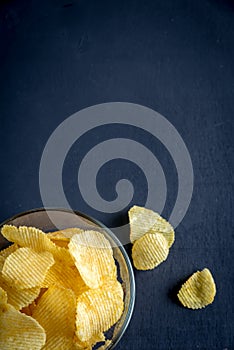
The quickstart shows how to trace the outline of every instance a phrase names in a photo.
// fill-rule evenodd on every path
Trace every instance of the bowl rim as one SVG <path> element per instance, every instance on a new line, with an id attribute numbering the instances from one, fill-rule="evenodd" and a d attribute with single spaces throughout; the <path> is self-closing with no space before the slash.
<path id="1" fill-rule="evenodd" d="M 111 237 L 115 242 L 120 250 L 123 256 L 129 272 L 130 296 L 130 300 L 128 310 L 125 319 L 121 328 L 118 335 L 111 345 L 111 347 L 107 346 L 106 350 L 110 349 L 114 349 L 119 342 L 123 336 L 129 324 L 133 314 L 136 294 L 135 279 L 134 275 L 133 268 L 128 255 L 122 243 L 110 229 L 101 222 L 93 217 L 86 214 L 77 210 L 73 210 L 64 208 L 50 207 L 40 207 L 21 212 L 12 216 L 0 223 L 0 229 L 4 225 L 13 220 L 28 214 L 35 213 L 35 212 L 58 211 L 64 212 L 73 213 L 82 217 L 92 222 L 105 230 Z"/>

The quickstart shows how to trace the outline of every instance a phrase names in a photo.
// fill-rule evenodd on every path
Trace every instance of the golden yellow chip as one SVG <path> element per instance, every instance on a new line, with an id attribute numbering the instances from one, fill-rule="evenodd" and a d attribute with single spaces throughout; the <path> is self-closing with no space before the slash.
<path id="1" fill-rule="evenodd" d="M 201 271 L 198 271 L 191 276 L 182 286 L 178 294 L 178 297 L 183 306 L 193 309 L 199 309 L 204 307 L 212 303 L 214 299 L 216 292 L 216 288 L 214 280 L 210 271 L 206 268 Z"/>
<path id="2" fill-rule="evenodd" d="M 142 207 L 137 206 L 133 206 L 128 212 L 130 225 L 130 239 L 132 243 L 133 243 L 147 233 L 159 233 L 163 235 L 166 239 L 168 243 L 169 249 L 174 242 L 175 236 L 173 228 L 169 222 L 168 222 L 157 213 L 149 209 Z"/>
<path id="3" fill-rule="evenodd" d="M 61 336 L 57 334 L 58 335 L 52 335 L 48 340 L 43 348 L 43 350 L 58 350 L 56 349 L 63 350 L 77 350 L 74 343 L 73 339 L 71 337 Z"/>
<path id="4" fill-rule="evenodd" d="M 79 271 L 82 278 L 88 287 L 92 288 L 96 288 L 101 285 L 105 277 L 116 278 L 116 267 L 115 262 L 113 256 L 113 252 L 110 243 L 103 234 L 95 231 L 85 231 L 79 234 L 75 234 L 71 239 L 69 245 L 69 250 L 72 256 L 74 257 L 76 266 Z"/>
<path id="5" fill-rule="evenodd" d="M 47 236 L 44 232 L 36 228 L 32 227 L 20 226 L 18 229 L 16 226 L 8 225 L 4 225 L 1 231 L 4 237 L 10 241 L 15 243 L 22 247 L 29 247 L 37 252 L 41 252 L 46 251 L 52 253 L 55 259 L 65 261 L 71 265 L 75 264 L 74 263 L 67 249 L 56 246 Z"/>
<path id="6" fill-rule="evenodd" d="M 2 256 L 0 256 L 0 272 L 1 272 L 5 262 L 5 258 Z"/>
<path id="7" fill-rule="evenodd" d="M 88 290 L 88 288 L 81 277 L 79 272 L 76 267 L 74 269 L 71 267 L 59 261 L 59 262 L 56 261 L 54 265 L 51 267 L 47 273 L 45 278 L 41 286 L 44 288 L 46 288 L 50 287 L 54 285 L 59 287 L 63 287 L 68 289 L 72 289 L 76 295 L 77 296 L 84 292 Z"/>
<path id="8" fill-rule="evenodd" d="M 12 244 L 8 247 L 0 251 L 0 257 L 6 258 L 12 253 L 18 249 L 18 245 L 14 243 L 15 244 Z"/>
<path id="9" fill-rule="evenodd" d="M 40 287 L 36 287 L 27 289 L 19 289 L 14 285 L 5 281 L 1 274 L 0 275 L 0 286 L 4 289 L 7 294 L 8 303 L 12 305 L 17 310 L 19 310 L 27 306 L 36 299 L 40 292 Z"/>
<path id="10" fill-rule="evenodd" d="M 74 348 L 73 339 L 75 328 L 75 321 L 76 303 L 76 299 L 73 291 L 66 289 L 55 286 L 51 287 L 43 294 L 35 308 L 32 315 L 42 326 L 45 329 L 47 338 L 46 339 L 46 343 L 44 349 L 56 350 L 59 349 L 72 349 L 72 345 Z"/>
<path id="11" fill-rule="evenodd" d="M 38 253 L 29 248 L 19 248 L 13 253 L 8 256 L 5 261 L 4 265 L 2 269 L 2 275 L 5 280 L 20 289 L 31 288 L 38 286 L 42 283 L 45 277 L 47 272 L 54 262 L 53 255 L 48 252 L 42 252 Z"/>
<path id="12" fill-rule="evenodd" d="M 47 235 L 53 243 L 54 242 L 57 246 L 67 248 L 71 237 L 75 234 L 85 231 L 79 228 L 67 228 L 62 230 L 53 232 L 49 232 Z"/>
<path id="13" fill-rule="evenodd" d="M 50 241 L 44 232 L 36 228 L 32 227 L 20 226 L 18 229 L 16 226 L 8 225 L 4 225 L 1 231 L 2 235 L 9 241 L 11 242 L 15 242 L 17 244 L 22 247 L 29 247 L 33 249 L 38 252 L 47 251 L 51 251 L 54 247 L 53 243 Z"/>
<path id="14" fill-rule="evenodd" d="M 56 231 L 48 233 L 48 236 L 54 238 L 65 238 L 69 240 L 71 239 L 74 234 L 78 234 L 84 232 L 84 230 L 79 228 L 68 228 L 58 231 Z"/>
<path id="15" fill-rule="evenodd" d="M 163 235 L 159 234 L 154 234 L 148 233 L 139 239 L 133 244 L 132 251 L 132 255 L 134 266 L 139 270 L 148 270 L 153 269 L 161 263 L 166 260 L 169 252 L 168 244 L 166 240 Z"/>
<path id="16" fill-rule="evenodd" d="M 78 338 L 82 341 L 87 341 L 93 337 L 94 335 L 107 330 L 117 322 L 120 318 L 122 314 L 124 305 L 123 302 L 122 293 L 120 293 L 120 288 L 122 289 L 118 281 L 110 280 L 102 286 L 96 289 L 91 289 L 79 296 L 77 300 L 76 319 L 76 334 Z"/>
<path id="17" fill-rule="evenodd" d="M 31 317 L 19 312 L 12 306 L 8 304 L 2 304 L 0 307 L 0 349 L 3 350 L 41 350 L 45 342 L 46 338 L 45 331 L 37 321 Z"/>
<path id="18" fill-rule="evenodd" d="M 22 312 L 30 316 L 32 316 L 32 314 L 35 308 L 43 294 L 47 291 L 47 288 L 41 288 L 39 292 L 39 294 L 32 303 L 25 307 L 20 310 Z"/>
<path id="19" fill-rule="evenodd" d="M 7 294 L 5 290 L 0 286 L 0 309 L 2 304 L 3 304 L 3 305 L 7 303 Z"/>
<path id="20" fill-rule="evenodd" d="M 53 243 L 57 246 L 62 248 L 66 248 L 67 250 L 68 246 L 70 239 L 69 239 L 65 237 L 60 237 L 62 238 L 54 237 L 56 238 L 49 236 L 49 233 L 48 236 Z"/>
<path id="21" fill-rule="evenodd" d="M 38 296 L 40 292 L 40 287 L 36 287 L 28 289 L 19 289 L 14 285 L 13 284 L 8 282 L 3 278 L 2 271 L 3 266 L 5 262 L 5 260 L 1 255 L 0 257 L 0 286 L 4 289 L 7 294 L 8 303 L 15 307 L 15 309 L 19 310 L 24 307 L 25 307 L 31 303 Z"/>
<path id="22" fill-rule="evenodd" d="M 76 350 L 92 350 L 92 347 L 96 345 L 96 344 L 100 342 L 104 342 L 105 340 L 105 335 L 103 333 L 99 333 L 87 341 L 83 342 L 80 340 L 78 338 L 75 334 L 75 337 L 72 339 L 74 339 Z M 99 346 L 98 349 L 99 350 Z"/>

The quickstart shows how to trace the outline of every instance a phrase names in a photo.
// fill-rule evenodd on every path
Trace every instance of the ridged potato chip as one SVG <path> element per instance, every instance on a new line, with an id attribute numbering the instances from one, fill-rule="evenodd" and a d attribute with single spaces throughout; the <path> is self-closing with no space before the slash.
<path id="1" fill-rule="evenodd" d="M 3 266 L 5 262 L 5 258 L 2 257 L 4 256 L 0 256 L 0 286 L 4 289 L 7 294 L 8 303 L 15 307 L 15 309 L 19 310 L 24 307 L 25 307 L 31 303 L 38 296 L 40 292 L 40 287 L 36 287 L 28 289 L 19 289 L 14 285 L 13 284 L 8 282 L 3 278 L 2 271 Z M 10 255 L 7 254 L 6 256 Z"/>
<path id="2" fill-rule="evenodd" d="M 175 237 L 174 230 L 170 223 L 168 222 L 157 213 L 149 209 L 142 207 L 137 206 L 133 206 L 128 212 L 130 225 L 130 239 L 132 243 L 133 243 L 147 233 L 159 233 L 163 235 L 166 239 L 168 243 L 168 247 L 170 248 L 174 241 Z"/>
<path id="3" fill-rule="evenodd" d="M 70 239 L 65 237 L 53 237 L 49 235 L 51 234 L 47 234 L 47 235 L 52 242 L 57 246 L 62 248 L 66 248 L 67 250 L 68 246 Z"/>
<path id="4" fill-rule="evenodd" d="M 59 261 L 59 262 L 56 261 L 54 265 L 49 269 L 43 282 L 41 286 L 41 287 L 46 288 L 50 287 L 54 285 L 59 287 L 63 287 L 68 289 L 72 289 L 76 295 L 77 296 L 84 292 L 88 290 L 88 288 L 81 277 L 79 272 L 77 268 L 73 268 Z"/>
<path id="5" fill-rule="evenodd" d="M 12 244 L 8 247 L 0 251 L 0 257 L 6 258 L 12 253 L 18 249 L 18 245 L 14 243 L 15 244 Z"/>
<path id="6" fill-rule="evenodd" d="M 84 230 L 79 228 L 67 228 L 65 229 L 48 233 L 48 236 L 51 238 L 65 238 L 69 240 L 71 239 L 74 234 L 78 234 L 84 232 Z"/>
<path id="7" fill-rule="evenodd" d="M 69 245 L 69 250 L 72 256 L 74 257 L 76 266 L 79 271 L 82 278 L 88 287 L 92 288 L 96 288 L 102 284 L 105 277 L 116 278 L 117 272 L 115 262 L 113 256 L 113 252 L 110 244 L 103 234 L 95 231 L 85 231 L 79 234 L 75 234 L 71 239 Z"/>
<path id="8" fill-rule="evenodd" d="M 201 271 L 198 271 L 191 276 L 182 286 L 178 294 L 178 298 L 182 304 L 184 306 L 188 308 L 194 309 L 198 309 L 203 308 L 208 305 L 212 303 L 216 294 L 216 288 L 214 280 L 211 273 L 208 268 L 206 268 Z"/>
<path id="9" fill-rule="evenodd" d="M 0 272 L 1 272 L 5 262 L 5 258 L 2 256 L 0 256 Z"/>
<path id="10" fill-rule="evenodd" d="M 45 331 L 37 321 L 31 317 L 21 313 L 12 306 L 8 304 L 0 304 L 0 350 L 41 350 L 45 342 L 46 338 Z"/>
<path id="11" fill-rule="evenodd" d="M 42 283 L 45 277 L 47 272 L 54 262 L 54 259 L 52 254 L 48 252 L 42 252 L 38 253 L 29 248 L 19 248 L 13 253 L 8 256 L 5 261 L 4 265 L 2 269 L 2 275 L 5 280 L 20 289 L 31 288 L 38 286 Z"/>
<path id="12" fill-rule="evenodd" d="M 49 252 L 53 254 L 54 258 L 63 261 L 65 261 L 71 265 L 74 265 L 73 259 L 71 257 L 68 250 L 65 248 L 59 247 L 54 244 L 44 232 L 38 229 L 33 227 L 21 226 L 18 229 L 16 226 L 8 225 L 4 225 L 1 231 L 2 235 L 8 240 L 17 244 L 21 247 L 29 247 L 37 252 L 41 252 L 45 251 Z"/>
<path id="13" fill-rule="evenodd" d="M 110 280 L 104 284 L 100 287 L 96 289 L 91 289 L 79 296 L 77 300 L 76 319 L 76 334 L 78 338 L 82 341 L 87 341 L 93 337 L 94 335 L 107 330 L 117 322 L 120 318 L 122 314 L 124 305 L 123 304 L 122 292 L 122 288 L 118 281 Z"/>
<path id="14" fill-rule="evenodd" d="M 9 241 L 11 242 L 15 242 L 17 244 L 22 247 L 28 247 L 38 252 L 47 251 L 52 252 L 50 251 L 54 249 L 54 244 L 50 241 L 44 232 L 38 229 L 33 227 L 21 226 L 17 228 L 16 226 L 10 225 L 4 225 L 1 231 L 2 235 Z"/>
<path id="15" fill-rule="evenodd" d="M 169 252 L 168 244 L 166 240 L 163 235 L 159 234 L 155 234 L 148 233 L 139 239 L 133 244 L 132 251 L 133 265 L 139 270 L 148 270 L 153 269 L 161 263 L 166 260 Z"/>
<path id="16" fill-rule="evenodd" d="M 45 329 L 47 338 L 46 339 L 46 343 L 44 349 L 53 350 L 62 349 L 66 350 L 75 348 L 74 347 L 73 337 L 75 332 L 75 324 L 76 302 L 75 294 L 70 290 L 54 286 L 51 287 L 43 294 L 35 308 L 32 315 L 42 326 Z"/>
<path id="17" fill-rule="evenodd" d="M 75 334 L 75 337 L 73 339 L 75 343 L 76 349 L 77 350 L 92 350 L 92 347 L 96 345 L 96 344 L 100 342 L 104 342 L 105 340 L 105 335 L 103 333 L 99 333 L 87 341 L 83 342 L 80 340 L 78 338 Z M 99 346 L 98 349 L 99 350 Z"/>
<path id="18" fill-rule="evenodd" d="M 67 338 L 63 336 L 57 335 L 55 335 L 50 337 L 43 348 L 43 350 L 54 350 L 58 349 L 63 350 L 75 350 L 74 343 L 71 337 Z"/>
<path id="19" fill-rule="evenodd" d="M 8 303 L 12 305 L 17 310 L 19 310 L 27 306 L 36 299 L 40 292 L 40 287 L 36 287 L 27 289 L 19 289 L 15 287 L 16 286 L 11 284 L 13 283 L 9 283 L 5 281 L 1 274 L 0 275 L 0 286 L 4 289 L 7 294 Z"/>
<path id="20" fill-rule="evenodd" d="M 20 311 L 28 315 L 32 316 L 32 314 L 39 301 L 42 296 L 47 290 L 47 288 L 41 288 L 39 294 L 35 300 L 30 304 L 26 307 L 22 308 Z"/>
<path id="21" fill-rule="evenodd" d="M 53 232 L 49 232 L 47 235 L 50 239 L 53 242 L 58 246 L 68 248 L 68 246 L 70 239 L 74 234 L 78 234 L 85 231 L 79 228 L 67 228 L 62 230 Z"/>
<path id="22" fill-rule="evenodd" d="M 7 303 L 7 294 L 5 290 L 0 286 L 0 309 L 2 304 L 3 304 L 3 305 Z"/>

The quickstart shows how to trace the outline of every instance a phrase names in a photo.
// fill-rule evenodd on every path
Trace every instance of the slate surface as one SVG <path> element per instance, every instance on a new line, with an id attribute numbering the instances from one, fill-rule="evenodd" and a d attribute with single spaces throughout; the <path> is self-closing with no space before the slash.
<path id="1" fill-rule="evenodd" d="M 234 66 L 234 1 L 209 0 L 199 1 L 174 0 L 142 1 L 136 0 L 88 1 L 37 1 L 22 0 L 1 2 L 0 58 L 1 62 L 0 132 L 1 138 L 1 189 L 0 220 L 22 211 L 42 206 L 39 189 L 38 172 L 41 155 L 48 137 L 61 122 L 80 109 L 99 103 L 117 101 L 132 102 L 147 106 L 164 115 L 177 129 L 188 147 L 193 163 L 195 180 L 193 198 L 187 215 L 176 231 L 176 242 L 167 261 L 152 272 L 136 272 L 137 297 L 135 311 L 130 326 L 116 350 L 127 350 L 234 349 L 233 270 L 233 164 Z M 170 157 L 163 146 L 143 131 L 121 127 L 96 129 L 71 149 L 64 166 L 64 187 L 72 207 L 95 217 L 108 225 L 117 225 L 126 221 L 126 209 L 113 215 L 96 212 L 83 201 L 77 186 L 78 148 L 82 147 L 83 153 L 97 143 L 110 137 L 127 137 L 137 140 L 153 151 L 160 161 L 167 177 L 168 187 L 168 198 L 164 213 L 168 217 L 176 196 L 177 184 L 176 170 Z M 201 311 L 190 311 L 179 306 L 174 299 L 175 292 L 179 284 L 193 272 L 206 266 L 211 269 L 217 284 L 217 296 L 213 305 Z M 113 160 L 101 169 L 97 178 L 98 189 L 105 199 L 112 200 L 115 196 L 114 185 L 122 175 L 130 179 L 135 185 L 134 203 L 144 204 L 147 184 L 143 173 L 132 162 Z"/>

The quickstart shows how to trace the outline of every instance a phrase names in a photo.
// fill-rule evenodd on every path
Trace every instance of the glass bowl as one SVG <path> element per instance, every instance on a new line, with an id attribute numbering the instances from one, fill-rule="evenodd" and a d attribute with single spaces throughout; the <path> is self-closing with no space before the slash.
<path id="1" fill-rule="evenodd" d="M 42 208 L 40 209 L 36 209 L 21 213 L 6 220 L 0 225 L 0 229 L 5 224 L 9 224 L 17 226 L 31 226 L 39 228 L 45 232 L 49 232 L 70 227 L 77 227 L 85 229 L 91 229 L 102 232 L 112 245 L 114 257 L 116 262 L 118 274 L 118 279 L 122 284 L 124 292 L 124 311 L 120 319 L 110 330 L 105 333 L 107 339 L 110 339 L 110 342 L 106 348 L 108 350 L 113 349 L 120 340 L 126 330 L 131 318 L 133 311 L 135 299 L 135 283 L 133 271 L 129 258 L 123 246 L 113 233 L 112 231 L 96 220 L 82 213 L 65 209 L 46 209 Z M 5 248 L 10 244 L 0 233 L 0 250 Z M 98 349 L 103 343 L 95 346 L 93 349 Z"/>

